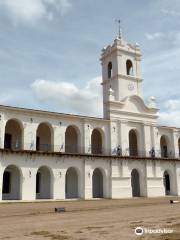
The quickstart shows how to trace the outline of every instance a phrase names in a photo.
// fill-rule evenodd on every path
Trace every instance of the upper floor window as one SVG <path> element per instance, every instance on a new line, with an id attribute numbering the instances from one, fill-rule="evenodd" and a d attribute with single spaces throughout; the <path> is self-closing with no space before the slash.
<path id="1" fill-rule="evenodd" d="M 53 131 L 52 127 L 49 123 L 43 122 L 41 123 L 40 123 L 36 131 L 36 151 L 43 151 L 47 152 L 48 151 L 52 151 L 53 143 Z"/>
<path id="2" fill-rule="evenodd" d="M 127 60 L 126 63 L 126 67 L 127 75 L 133 76 L 134 75 L 133 72 L 133 65 L 131 60 Z"/>
<path id="3" fill-rule="evenodd" d="M 168 146 L 167 137 L 163 135 L 162 137 L 161 135 L 160 143 L 161 153 L 161 157 L 162 157 L 165 158 L 163 157 L 167 158 L 168 156 Z"/>
<path id="4" fill-rule="evenodd" d="M 80 147 L 78 143 L 79 143 L 80 132 L 78 128 L 76 126 L 72 125 L 71 125 L 67 127 L 65 134 L 65 152 L 68 153 L 78 153 Z"/>
<path id="5" fill-rule="evenodd" d="M 102 152 L 102 136 L 101 132 L 97 129 L 95 129 L 92 131 L 91 140 L 91 150 L 92 154 L 102 154 L 103 150 Z"/>
<path id="6" fill-rule="evenodd" d="M 13 119 L 11 119 L 7 121 L 5 128 L 4 145 L 4 147 L 5 149 L 20 150 L 22 149 L 22 143 L 23 129 L 22 124 L 19 120 Z"/>
<path id="7" fill-rule="evenodd" d="M 109 62 L 108 65 L 108 78 L 109 80 L 112 76 L 112 62 Z"/>
<path id="8" fill-rule="evenodd" d="M 133 128 L 131 131 L 130 129 L 129 136 L 129 155 L 132 156 L 138 156 L 138 141 L 136 132 Z"/>

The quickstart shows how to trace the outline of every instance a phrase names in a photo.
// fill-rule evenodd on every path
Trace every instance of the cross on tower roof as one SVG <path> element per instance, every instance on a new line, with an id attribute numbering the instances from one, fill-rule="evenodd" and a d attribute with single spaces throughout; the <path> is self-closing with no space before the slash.
<path id="1" fill-rule="evenodd" d="M 116 19 L 118 20 L 114 20 L 118 23 L 118 38 L 121 39 L 122 37 L 121 23 L 121 20 L 120 19 Z"/>

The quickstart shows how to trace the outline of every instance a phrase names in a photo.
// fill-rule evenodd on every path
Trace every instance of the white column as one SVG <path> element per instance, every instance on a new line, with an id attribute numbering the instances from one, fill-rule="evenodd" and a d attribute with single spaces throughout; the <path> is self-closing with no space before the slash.
<path id="1" fill-rule="evenodd" d="M 92 197 L 92 175 L 93 173 L 91 167 L 91 161 L 93 160 L 87 160 L 85 161 L 84 170 L 84 180 L 83 178 L 84 182 L 84 198 L 87 199 L 91 199 Z"/>
<path id="2" fill-rule="evenodd" d="M 53 171 L 53 175 L 54 177 L 52 178 L 53 190 L 52 198 L 56 200 L 59 199 L 65 199 L 65 171 L 61 169 L 54 169 Z"/>
<path id="3" fill-rule="evenodd" d="M 26 169 L 22 169 L 22 175 L 21 182 L 22 180 L 21 196 L 22 200 L 35 200 L 36 198 L 36 169 L 28 168 L 24 168 Z"/>
<path id="4" fill-rule="evenodd" d="M 127 126 L 128 122 L 126 121 L 121 121 L 120 126 L 120 143 L 122 150 L 122 155 L 127 156 L 129 156 L 129 136 Z"/>
<path id="5" fill-rule="evenodd" d="M 53 140 L 54 144 L 53 149 L 55 152 L 64 152 L 65 150 L 65 133 L 66 127 L 61 125 L 63 123 L 59 123 L 59 125 L 54 126 L 54 142 Z"/>
<path id="6" fill-rule="evenodd" d="M 179 147 L 178 143 L 179 135 L 177 131 L 173 131 L 173 134 L 172 139 L 173 137 L 172 145 L 173 151 L 173 155 L 175 158 L 179 158 Z"/>
<path id="7" fill-rule="evenodd" d="M 153 126 L 152 129 L 152 143 L 155 151 L 155 155 L 156 157 L 160 157 L 161 155 L 160 142 L 160 138 L 159 133 L 157 127 Z"/>
<path id="8" fill-rule="evenodd" d="M 110 126 L 111 142 L 110 147 L 111 145 L 111 153 L 112 155 L 116 155 L 116 150 L 119 143 L 118 142 L 118 122 L 116 121 L 111 121 Z"/>
<path id="9" fill-rule="evenodd" d="M 176 162 L 176 176 L 177 190 L 177 195 L 180 196 L 180 162 Z"/>
<path id="10" fill-rule="evenodd" d="M 2 148 L 3 150 L 4 146 L 4 142 L 5 132 L 5 128 L 6 122 L 4 121 L 4 117 L 1 113 L 0 116 L 1 114 L 0 125 L 0 148 Z"/>
<path id="11" fill-rule="evenodd" d="M 83 141 L 84 149 L 84 153 L 90 154 L 91 152 L 91 140 L 92 128 L 90 124 L 86 122 L 84 124 L 84 137 Z"/>
<path id="12" fill-rule="evenodd" d="M 135 58 L 136 62 L 136 77 L 138 78 L 142 78 L 141 64 L 141 57 L 136 56 L 136 60 Z"/>
<path id="13" fill-rule="evenodd" d="M 23 141 L 22 145 L 24 148 L 24 150 L 36 150 L 36 132 L 38 124 L 36 123 L 25 123 L 23 131 L 24 131 L 23 134 Z"/>
<path id="14" fill-rule="evenodd" d="M 146 151 L 142 154 L 145 155 L 147 157 L 151 156 L 150 155 L 149 153 L 152 147 L 151 138 L 151 130 L 149 125 L 145 124 L 144 125 L 144 151 Z"/>
<path id="15" fill-rule="evenodd" d="M 2 200 L 2 188 L 3 188 L 3 174 L 4 172 L 2 171 L 2 167 L 0 168 L 1 170 L 0 170 L 0 201 Z M 2 161 L 2 159 L 0 159 L 0 161 Z M 1 165 L 0 166 L 1 166 Z"/>

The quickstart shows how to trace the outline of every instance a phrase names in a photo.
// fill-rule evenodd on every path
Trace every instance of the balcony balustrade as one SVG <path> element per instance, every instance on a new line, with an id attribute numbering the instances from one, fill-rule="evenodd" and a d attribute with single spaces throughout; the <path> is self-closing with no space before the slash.
<path id="1" fill-rule="evenodd" d="M 6 144 L 4 145 L 4 149 L 7 150 L 16 151 L 27 150 L 39 152 L 57 152 L 75 154 L 80 154 L 99 155 L 110 156 L 125 157 L 129 157 L 136 158 L 141 157 L 141 158 L 145 157 L 154 158 L 164 158 L 171 159 L 176 157 L 174 156 L 179 156 L 180 159 L 180 150 L 178 153 L 166 152 L 168 151 L 163 152 L 162 150 L 156 150 L 153 148 L 149 150 L 149 152 L 141 150 L 133 149 L 132 147 L 129 151 L 129 148 L 123 149 L 121 149 L 121 146 L 116 147 L 118 148 L 113 149 L 101 148 L 92 146 L 86 147 L 84 147 L 76 145 L 53 145 L 44 143 L 42 144 L 35 145 L 32 143 L 25 143 L 23 146 L 21 142 L 10 142 L 12 143 L 8 145 Z"/>

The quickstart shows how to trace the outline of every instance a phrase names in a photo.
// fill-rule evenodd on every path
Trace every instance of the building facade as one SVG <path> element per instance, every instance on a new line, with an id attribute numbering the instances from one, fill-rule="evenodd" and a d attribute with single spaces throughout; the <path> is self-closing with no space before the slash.
<path id="1" fill-rule="evenodd" d="M 49 112 L 5 106 L 0 106 L 0 200 L 12 200 L 63 199 L 80 198 L 84 199 L 101 198 L 127 198 L 143 196 L 148 197 L 171 195 L 180 195 L 180 128 L 159 126 L 157 122 L 158 118 L 158 111 L 155 98 L 151 97 L 146 105 L 143 99 L 143 81 L 141 71 L 141 54 L 139 45 L 130 45 L 121 38 L 116 38 L 113 43 L 102 50 L 101 59 L 102 71 L 103 104 L 104 118 L 97 118 Z"/>

